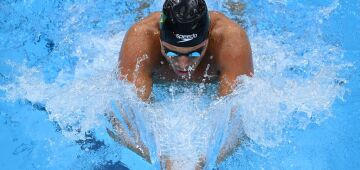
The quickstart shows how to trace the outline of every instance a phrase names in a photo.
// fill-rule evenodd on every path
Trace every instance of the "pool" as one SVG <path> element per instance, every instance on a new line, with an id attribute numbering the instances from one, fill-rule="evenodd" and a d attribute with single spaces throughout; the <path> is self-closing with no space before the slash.
<path id="1" fill-rule="evenodd" d="M 156 155 L 167 154 L 179 160 L 179 166 L 190 167 L 200 155 L 205 155 L 209 161 L 206 168 L 233 169 L 357 169 L 360 165 L 360 128 L 359 122 L 360 99 L 360 73 L 357 67 L 360 55 L 360 1 L 340 0 L 309 1 L 285 0 L 250 1 L 222 0 L 207 1 L 209 9 L 221 11 L 244 27 L 248 34 L 253 51 L 255 78 L 238 77 L 245 83 L 236 89 L 233 95 L 220 99 L 215 99 L 216 84 L 200 84 L 184 83 L 156 84 L 154 88 L 154 102 L 148 105 L 138 101 L 129 84 L 116 80 L 116 65 L 119 50 L 126 31 L 131 25 L 151 12 L 161 10 L 162 1 L 146 0 L 85 0 L 74 2 L 69 0 L 57 1 L 26 0 L 22 1 L 1 0 L 0 8 L 0 169 L 159 169 Z M 104 114 L 111 109 L 119 117 L 118 100 L 127 112 L 134 112 L 137 116 L 131 120 L 140 131 L 140 136 L 149 147 L 154 165 L 149 164 L 138 156 L 115 142 L 107 133 L 106 128 L 113 129 Z M 230 134 L 246 135 L 248 139 L 227 159 L 216 167 L 214 161 L 219 148 Z M 234 115 L 229 114 L 232 109 L 236 110 Z M 241 127 L 236 126 L 241 122 Z"/>

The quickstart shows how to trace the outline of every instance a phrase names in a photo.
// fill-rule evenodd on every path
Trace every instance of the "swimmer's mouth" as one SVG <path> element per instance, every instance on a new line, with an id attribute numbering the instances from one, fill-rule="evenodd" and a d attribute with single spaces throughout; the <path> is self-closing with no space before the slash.
<path id="1" fill-rule="evenodd" d="M 185 76 L 189 75 L 190 71 L 188 71 L 176 70 L 176 72 L 178 75 Z"/>

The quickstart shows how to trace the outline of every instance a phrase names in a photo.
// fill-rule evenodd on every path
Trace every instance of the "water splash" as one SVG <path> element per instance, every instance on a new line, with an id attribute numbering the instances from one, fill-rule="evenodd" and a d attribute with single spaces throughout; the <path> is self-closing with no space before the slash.
<path id="1" fill-rule="evenodd" d="M 49 36 L 54 45 L 50 56 L 57 56 L 61 53 L 77 60 L 65 65 L 69 58 L 49 63 L 40 64 L 36 62 L 47 50 L 40 50 L 41 55 L 33 54 L 24 62 L 19 64 L 10 63 L 10 67 L 18 71 L 13 75 L 14 80 L 1 85 L 1 89 L 6 92 L 6 99 L 11 100 L 25 99 L 35 103 L 42 103 L 49 113 L 49 118 L 59 124 L 65 137 L 75 140 L 83 139 L 86 133 L 102 126 L 110 126 L 107 122 L 100 121 L 103 114 L 112 108 L 111 103 L 117 100 L 129 109 L 133 109 L 136 116 L 132 120 L 141 131 L 141 137 L 155 154 L 152 158 L 165 156 L 174 161 L 176 166 L 186 169 L 193 167 L 202 159 L 207 159 L 209 168 L 216 161 L 219 151 L 228 140 L 233 140 L 244 135 L 257 145 L 264 147 L 275 147 L 281 145 L 286 139 L 284 132 L 290 129 L 303 129 L 312 123 L 320 123 L 331 115 L 331 107 L 335 100 L 342 97 L 344 93 L 342 83 L 347 82 L 338 74 L 349 65 L 340 62 L 341 48 L 324 42 L 321 37 L 323 31 L 316 25 L 321 23 L 338 7 L 338 1 L 334 1 L 331 6 L 318 8 L 312 6 L 305 15 L 285 7 L 291 2 L 285 0 L 256 3 L 246 1 L 244 20 L 251 42 L 255 67 L 255 74 L 254 78 L 238 77 L 239 84 L 233 94 L 220 99 L 216 98 L 217 84 L 172 83 L 168 84 L 155 84 L 154 89 L 154 103 L 146 104 L 138 100 L 132 86 L 126 82 L 118 81 L 116 72 L 118 52 L 124 36 L 126 27 L 118 27 L 119 21 L 111 17 L 103 21 L 91 13 L 91 8 L 101 3 L 81 4 L 65 4 L 61 8 L 66 9 L 64 15 L 67 19 L 61 20 L 65 26 L 56 36 Z M 72 65 L 70 71 L 59 67 L 52 81 L 47 80 L 45 65 L 49 64 L 53 66 L 60 62 L 66 66 Z M 226 1 L 215 1 L 209 3 L 210 8 L 225 10 L 222 5 Z M 149 9 L 160 9 L 161 3 L 149 7 Z M 295 4 L 302 11 L 305 7 L 301 4 Z M 265 15 L 274 12 L 271 18 Z M 134 21 L 129 19 L 124 23 L 130 23 Z M 32 52 L 29 47 L 25 52 Z M 80 26 L 91 23 L 91 26 Z M 258 150 L 254 149 L 256 153 L 261 154 Z M 52 35 L 51 31 L 45 35 Z M 133 19 L 137 16 L 130 15 Z"/>

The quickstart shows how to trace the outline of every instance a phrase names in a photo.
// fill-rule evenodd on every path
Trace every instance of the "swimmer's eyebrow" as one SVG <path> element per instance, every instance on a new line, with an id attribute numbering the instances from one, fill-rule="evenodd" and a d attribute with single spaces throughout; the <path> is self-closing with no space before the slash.
<path id="1" fill-rule="evenodd" d="M 192 52 L 202 47 L 206 46 L 206 44 L 208 40 L 204 40 L 203 42 L 193 47 L 178 47 L 162 41 L 161 40 L 161 44 L 170 50 L 173 50 L 178 52 L 185 53 Z"/>

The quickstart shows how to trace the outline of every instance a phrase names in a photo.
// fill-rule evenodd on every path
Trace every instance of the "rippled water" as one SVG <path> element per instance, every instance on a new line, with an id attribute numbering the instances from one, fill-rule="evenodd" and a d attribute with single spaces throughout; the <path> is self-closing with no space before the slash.
<path id="1" fill-rule="evenodd" d="M 219 150 L 231 136 L 246 137 L 241 147 L 218 167 L 224 169 L 350 169 L 360 166 L 357 160 L 360 150 L 357 145 L 360 134 L 357 126 L 359 103 L 358 72 L 356 68 L 359 54 L 359 25 L 358 27 L 360 3 L 340 0 L 312 2 L 278 0 L 258 1 L 207 1 L 210 9 L 221 11 L 244 27 L 248 34 L 252 46 L 255 72 L 254 78 L 238 77 L 242 83 L 232 95 L 216 100 L 216 84 L 171 83 L 154 85 L 154 102 L 146 104 L 139 101 L 128 83 L 116 80 L 118 52 L 127 29 L 134 23 L 151 12 L 161 10 L 162 1 L 76 1 L 4 1 L 0 1 L 0 86 L 1 158 L 0 164 L 6 169 L 119 169 L 155 169 L 159 167 L 158 157 L 167 156 L 176 161 L 174 165 L 182 168 L 194 166 L 199 157 L 205 157 L 208 161 L 207 168 L 213 167 Z M 154 166 L 149 164 L 115 142 L 107 135 L 106 128 L 113 129 L 103 114 L 111 110 L 120 118 L 117 101 L 121 103 L 127 113 L 136 113 L 131 121 L 140 131 L 140 138 L 149 146 Z"/>

